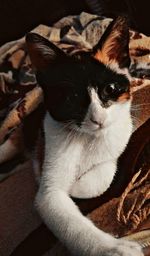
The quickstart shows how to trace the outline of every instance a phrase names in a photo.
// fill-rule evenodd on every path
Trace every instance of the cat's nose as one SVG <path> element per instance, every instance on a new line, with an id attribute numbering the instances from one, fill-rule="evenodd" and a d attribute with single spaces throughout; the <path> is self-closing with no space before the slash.
<path id="1" fill-rule="evenodd" d="M 101 124 L 100 120 L 96 120 L 95 118 L 91 117 L 90 120 L 92 123 L 101 127 L 102 124 Z"/>

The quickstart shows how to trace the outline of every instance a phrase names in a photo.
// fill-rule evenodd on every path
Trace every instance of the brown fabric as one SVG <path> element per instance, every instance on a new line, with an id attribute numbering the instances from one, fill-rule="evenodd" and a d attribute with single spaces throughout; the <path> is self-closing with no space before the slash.
<path id="1" fill-rule="evenodd" d="M 144 223 L 145 220 L 148 220 L 148 216 L 150 215 L 150 206 L 149 202 L 150 196 L 150 182 L 147 183 L 146 180 L 150 181 L 150 168 L 149 172 L 139 180 L 137 182 L 137 179 L 142 172 L 142 169 L 133 177 L 126 189 L 120 198 L 114 198 L 97 209 L 88 215 L 93 221 L 96 225 L 96 226 L 113 235 L 117 237 L 122 237 L 128 235 L 137 231 L 140 223 Z M 147 229 L 150 228 L 150 218 L 147 224 Z M 139 227 L 142 228 L 142 225 Z"/>
<path id="2" fill-rule="evenodd" d="M 52 247 L 54 247 L 57 240 L 56 239 L 47 227 L 43 224 L 41 224 L 40 227 L 39 227 L 36 229 L 21 243 L 19 245 L 13 252 L 11 255 L 12 256 L 23 256 L 32 255 L 41 256 L 46 252 Z"/>
<path id="3" fill-rule="evenodd" d="M 42 223 L 34 208 L 33 201 L 35 196 L 36 186 L 34 177 L 33 172 L 31 167 L 31 163 L 26 163 L 25 165 L 21 165 L 20 170 L 6 180 L 0 183 L 0 256 L 9 256 L 16 246 L 20 243 L 35 229 Z"/>

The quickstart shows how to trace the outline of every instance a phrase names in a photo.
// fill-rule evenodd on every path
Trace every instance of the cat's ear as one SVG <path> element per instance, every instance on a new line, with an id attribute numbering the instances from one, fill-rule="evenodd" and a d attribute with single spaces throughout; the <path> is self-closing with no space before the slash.
<path id="1" fill-rule="evenodd" d="M 26 42 L 27 48 L 31 61 L 33 65 L 37 70 L 41 70 L 46 68 L 47 67 L 51 64 L 54 64 L 57 60 L 61 60 L 62 58 L 66 57 L 65 53 L 52 43 L 43 37 L 35 33 L 28 33 L 26 36 Z"/>
<path id="2" fill-rule="evenodd" d="M 98 43 L 94 48 L 93 50 L 94 54 L 94 58 L 108 66 L 114 64 L 118 64 L 120 68 L 124 68 L 129 66 L 130 62 L 129 51 L 129 32 L 128 21 L 126 17 L 125 17 L 120 16 L 113 21 L 112 21 L 106 30 Z"/>

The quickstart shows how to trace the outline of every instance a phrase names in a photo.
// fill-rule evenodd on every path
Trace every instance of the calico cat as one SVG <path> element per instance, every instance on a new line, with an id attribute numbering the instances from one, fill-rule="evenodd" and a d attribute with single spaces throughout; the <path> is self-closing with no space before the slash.
<path id="1" fill-rule="evenodd" d="M 130 84 L 132 80 L 128 72 L 128 67 L 130 63 L 129 52 L 129 32 L 127 23 L 125 18 L 119 17 L 111 23 L 98 43 L 91 52 L 78 52 L 72 56 L 68 56 L 53 44 L 39 35 L 33 33 L 29 33 L 26 38 L 28 51 L 33 65 L 36 69 L 36 75 L 38 83 L 43 88 L 45 105 L 47 109 L 44 120 L 45 150 L 42 175 L 38 192 L 36 198 L 36 205 L 39 212 L 44 221 L 50 229 L 70 251 L 72 255 L 81 256 L 142 256 L 143 254 L 139 245 L 136 243 L 114 238 L 95 227 L 93 223 L 87 218 L 83 216 L 71 198 L 91 198 L 100 195 L 109 188 L 116 172 L 117 166 L 117 159 L 124 150 L 132 132 L 132 122 L 130 112 L 131 101 Z"/>

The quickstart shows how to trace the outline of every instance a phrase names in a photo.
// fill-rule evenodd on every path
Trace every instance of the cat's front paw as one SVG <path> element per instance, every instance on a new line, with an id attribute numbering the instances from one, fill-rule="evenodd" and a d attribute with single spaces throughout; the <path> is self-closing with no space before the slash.
<path id="1" fill-rule="evenodd" d="M 103 256 L 144 256 L 144 254 L 143 254 L 141 246 L 137 243 L 136 242 L 132 242 L 121 239 L 118 239 L 115 245 L 115 246 L 111 247 L 113 248 L 109 250 L 104 253 Z"/>

